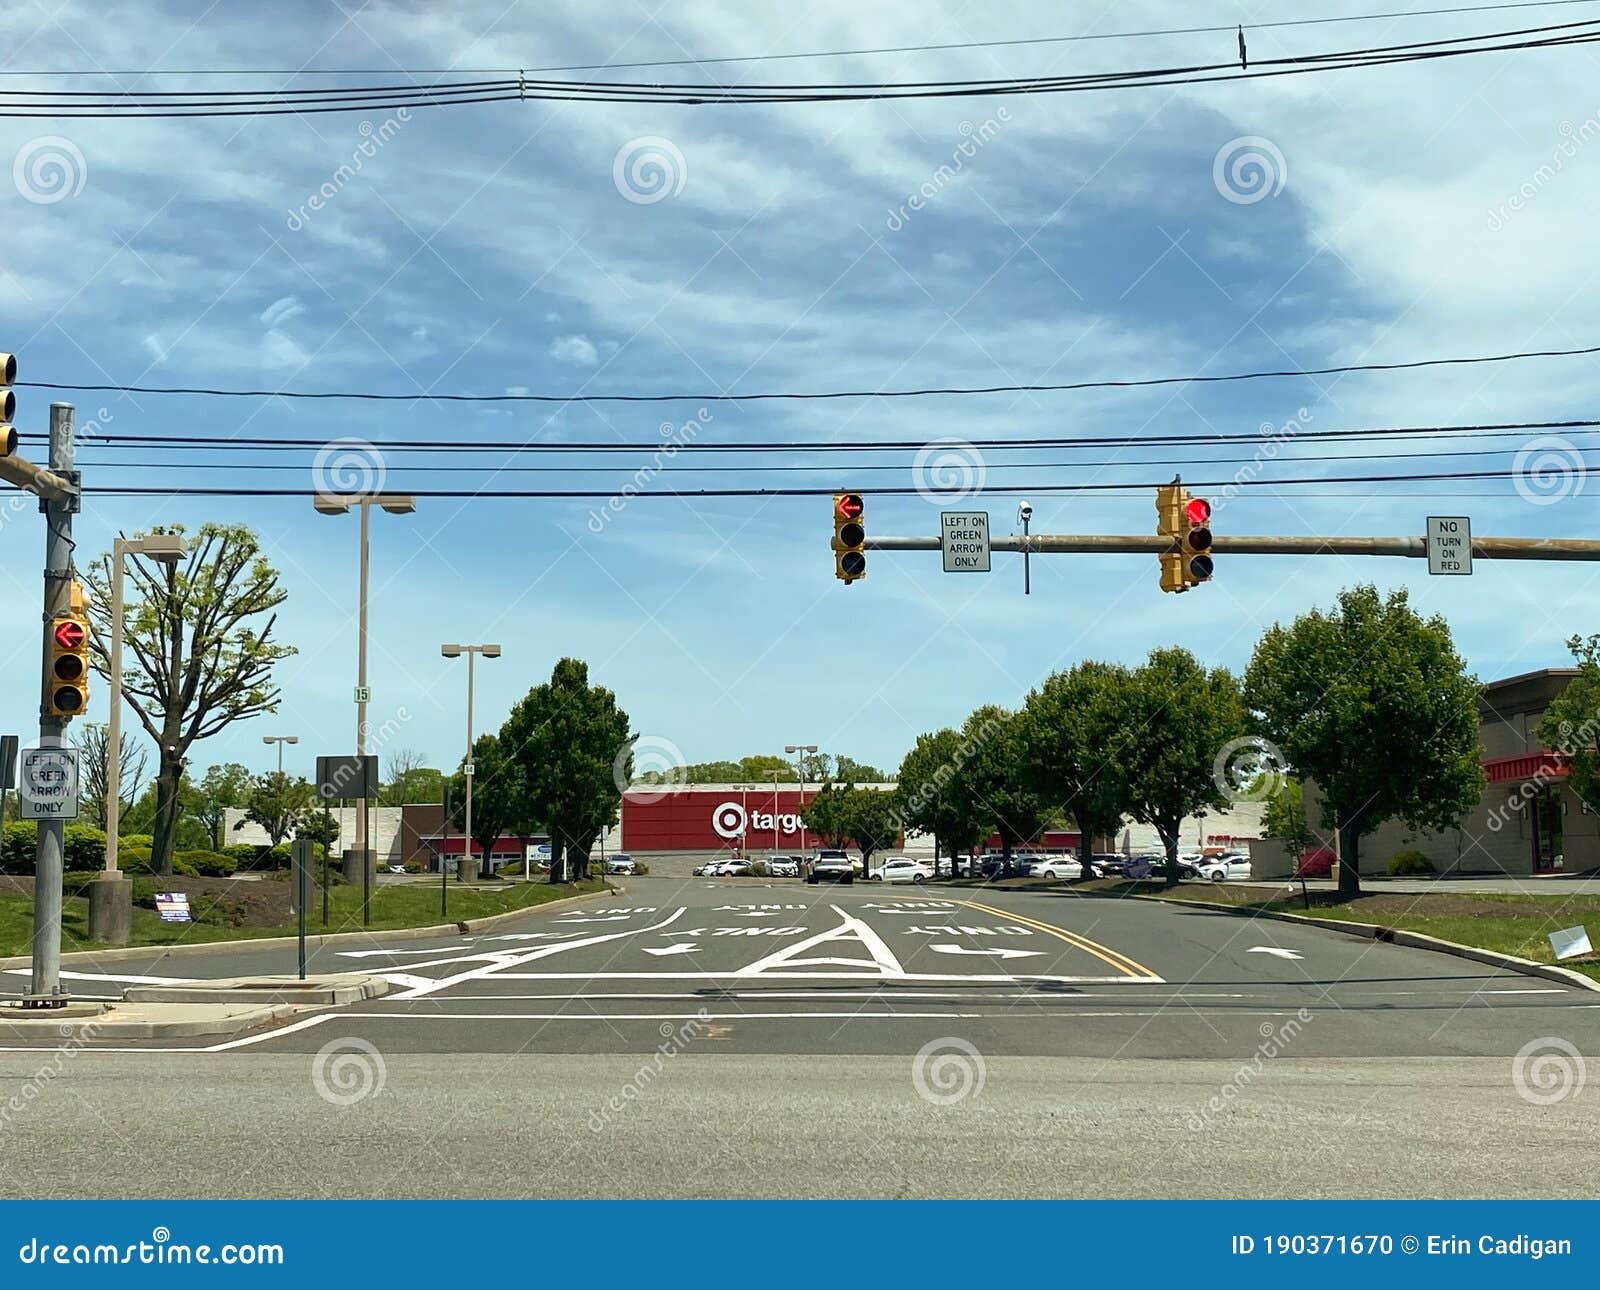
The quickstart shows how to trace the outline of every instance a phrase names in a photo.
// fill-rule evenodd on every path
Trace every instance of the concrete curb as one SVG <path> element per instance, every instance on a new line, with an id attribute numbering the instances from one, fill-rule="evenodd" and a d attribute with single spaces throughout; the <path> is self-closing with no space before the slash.
<path id="1" fill-rule="evenodd" d="M 463 922 L 369 932 L 352 932 L 308 935 L 306 941 L 308 952 L 323 946 L 382 943 L 423 937 L 472 934 L 533 914 L 599 898 L 607 898 L 624 893 L 624 888 L 614 887 L 607 891 L 579 894 L 505 913 Z M 221 941 L 162 946 L 122 947 L 112 949 L 69 952 L 61 956 L 62 965 L 72 967 L 117 962 L 156 955 L 162 958 L 182 957 L 257 948 L 294 949 L 299 939 L 292 936 Z M 24 967 L 31 965 L 30 956 L 14 956 L 0 960 L 0 969 Z"/>
<path id="2" fill-rule="evenodd" d="M 62 1023 L 53 1020 L 0 1023 L 0 1030 L 11 1028 L 26 1036 L 35 1030 L 45 1031 L 58 1040 L 73 1039 L 80 1030 L 97 1039 L 161 1039 L 206 1038 L 225 1040 L 250 1033 L 271 1022 L 286 1019 L 296 1014 L 298 1008 L 289 1004 L 270 1004 L 231 1012 L 218 1005 L 215 1015 L 168 1019 L 150 1017 L 119 1019 L 103 1016 Z"/>
<path id="3" fill-rule="evenodd" d="M 1174 900 L 1155 895 L 1130 894 L 1114 898 L 1157 902 L 1172 907 L 1190 907 L 1240 916 L 1298 923 L 1401 946 L 1435 951 L 1600 993 L 1600 981 L 1573 970 L 1404 930 L 1369 924 L 1191 900 Z"/>
<path id="4" fill-rule="evenodd" d="M 340 974 L 301 982 L 293 979 L 252 976 L 212 980 L 185 986 L 163 986 L 137 985 L 125 991 L 124 1002 L 129 1003 L 248 1004 L 289 1004 L 304 1008 L 341 1006 L 383 996 L 390 988 L 389 983 L 381 977 L 359 974 Z"/>

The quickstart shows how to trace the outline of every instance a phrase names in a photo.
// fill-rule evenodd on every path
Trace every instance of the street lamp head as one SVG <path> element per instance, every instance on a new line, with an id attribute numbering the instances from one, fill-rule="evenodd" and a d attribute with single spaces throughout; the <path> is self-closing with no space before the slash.
<path id="1" fill-rule="evenodd" d="M 314 509 L 319 513 L 331 515 L 340 515 L 348 513 L 352 501 L 347 497 L 326 493 L 318 493 L 314 499 Z"/>
<path id="2" fill-rule="evenodd" d="M 501 646 L 497 644 L 486 644 L 481 647 L 481 652 L 484 657 L 489 658 L 497 658 L 501 656 Z"/>
<path id="3" fill-rule="evenodd" d="M 298 736 L 283 736 L 283 741 L 291 745 L 296 745 L 299 741 Z"/>
<path id="4" fill-rule="evenodd" d="M 455 658 L 461 656 L 464 651 L 462 646 L 458 644 L 443 644 L 441 647 L 441 656 L 448 658 Z"/>
<path id="5" fill-rule="evenodd" d="M 144 555 L 163 563 L 177 564 L 187 552 L 188 544 L 181 536 L 174 534 L 154 534 L 131 543 L 129 549 L 139 554 Z"/>
<path id="6" fill-rule="evenodd" d="M 373 499 L 386 512 L 392 514 L 407 514 L 414 513 L 416 508 L 416 501 L 415 496 L 387 494 L 379 495 Z"/>

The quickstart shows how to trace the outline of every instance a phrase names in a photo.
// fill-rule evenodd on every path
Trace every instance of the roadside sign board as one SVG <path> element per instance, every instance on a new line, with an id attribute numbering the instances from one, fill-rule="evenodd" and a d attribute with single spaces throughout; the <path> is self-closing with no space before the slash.
<path id="1" fill-rule="evenodd" d="M 319 756 L 316 760 L 316 791 L 323 802 L 376 798 L 379 794 L 378 771 L 378 758 L 371 754 L 363 756 Z"/>
<path id="2" fill-rule="evenodd" d="M 76 820 L 79 813 L 79 774 L 77 749 L 68 747 L 33 747 L 22 750 L 21 773 L 18 787 L 19 817 L 24 820 Z"/>
<path id="3" fill-rule="evenodd" d="M 188 893 L 181 892 L 159 893 L 154 896 L 157 911 L 161 921 L 187 923 L 192 921 L 188 901 Z"/>
<path id="4" fill-rule="evenodd" d="M 15 788 L 16 767 L 19 739 L 17 735 L 2 735 L 0 739 L 0 790 Z"/>
<path id="5" fill-rule="evenodd" d="M 944 572 L 989 572 L 991 556 L 988 512 L 966 512 L 942 511 L 941 517 L 940 541 Z"/>
<path id="6" fill-rule="evenodd" d="M 364 686 L 358 686 L 354 688 L 354 702 L 361 704 L 370 702 L 371 698 L 371 692 L 370 687 Z"/>
<path id="7" fill-rule="evenodd" d="M 1469 517 L 1447 517 L 1429 516 L 1426 522 L 1426 535 L 1428 571 L 1431 575 L 1470 575 L 1472 571 L 1472 545 Z"/>

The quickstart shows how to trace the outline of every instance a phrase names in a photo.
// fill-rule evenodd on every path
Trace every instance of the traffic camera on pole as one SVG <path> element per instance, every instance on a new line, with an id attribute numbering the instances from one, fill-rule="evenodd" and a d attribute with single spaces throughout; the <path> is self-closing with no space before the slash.
<path id="1" fill-rule="evenodd" d="M 1184 556 L 1180 548 L 1184 522 L 1183 505 L 1185 493 L 1176 480 L 1172 485 L 1158 486 L 1156 501 L 1157 517 L 1157 535 L 1168 540 L 1171 545 L 1157 554 L 1160 564 L 1160 587 L 1163 592 L 1183 592 L 1187 586 L 1184 576 Z"/>
<path id="2" fill-rule="evenodd" d="M 836 556 L 836 577 L 848 585 L 864 577 L 866 568 L 864 518 L 864 506 L 862 496 L 854 492 L 833 495 L 834 536 L 831 544 Z"/>
<path id="3" fill-rule="evenodd" d="M 89 625 L 82 588 L 76 583 L 72 587 L 71 605 L 67 613 L 58 615 L 51 621 L 49 644 L 51 660 L 47 682 L 50 687 L 50 714 L 59 717 L 80 716 L 87 708 L 89 696 Z"/>
<path id="4" fill-rule="evenodd" d="M 1181 535 L 1182 572 L 1185 590 L 1211 579 L 1214 566 L 1210 551 L 1213 539 L 1209 523 L 1213 508 L 1207 499 L 1189 496 L 1184 489 L 1182 502 Z"/>

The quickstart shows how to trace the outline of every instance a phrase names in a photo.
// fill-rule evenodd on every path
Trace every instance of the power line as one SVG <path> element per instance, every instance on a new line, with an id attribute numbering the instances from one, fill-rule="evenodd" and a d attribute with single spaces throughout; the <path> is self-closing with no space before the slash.
<path id="1" fill-rule="evenodd" d="M 399 74 L 411 76 L 431 75 L 540 74 L 585 71 L 628 70 L 683 66 L 703 67 L 717 65 L 932 52 L 942 52 L 1234 32 L 1240 24 L 1227 24 L 1021 38 L 766 54 L 542 66 L 525 68 L 501 67 L 466 68 L 458 66 L 398 69 Z M 251 76 L 394 75 L 396 68 L 299 68 L 79 69 L 0 70 L 0 77 L 29 76 L 52 77 Z M 1525 0 L 1521 2 L 1405 10 L 1244 23 L 1245 32 L 1353 23 L 1420 17 L 1445 16 L 1592 4 L 1600 0 Z"/>
<path id="2" fill-rule="evenodd" d="M 313 391 L 30 381 L 15 381 L 15 386 L 47 390 L 148 395 L 388 402 L 577 404 L 690 402 L 701 403 L 740 403 L 783 400 L 806 401 L 879 398 L 884 399 L 1062 392 L 1097 389 L 1145 388 L 1179 384 L 1210 384 L 1284 378 L 1307 378 L 1363 372 L 1382 372 L 1595 355 L 1600 353 L 1600 345 L 1565 349 L 1531 350 L 1489 355 L 1338 365 L 1315 368 L 1271 369 L 1212 375 L 1200 374 L 1146 378 L 1109 378 L 1073 382 L 870 390 L 861 389 L 799 392 L 598 394 L 414 394 L 352 391 Z"/>
<path id="3" fill-rule="evenodd" d="M 1082 91 L 1219 82 L 1378 66 L 1492 52 L 1508 52 L 1592 43 L 1600 38 L 1592 23 L 1576 22 L 1439 40 L 1259 61 L 1248 71 L 1241 61 L 1065 76 L 923 82 L 778 85 L 670 85 L 614 81 L 529 80 L 521 73 L 515 81 L 452 82 L 436 92 L 429 86 L 393 87 L 394 98 L 373 97 L 390 91 L 338 86 L 328 90 L 246 90 L 151 92 L 142 98 L 130 92 L 86 100 L 80 92 L 37 90 L 5 91 L 0 116 L 29 118 L 287 115 L 516 100 L 611 103 L 652 102 L 684 105 L 829 102 L 944 98 Z"/>

